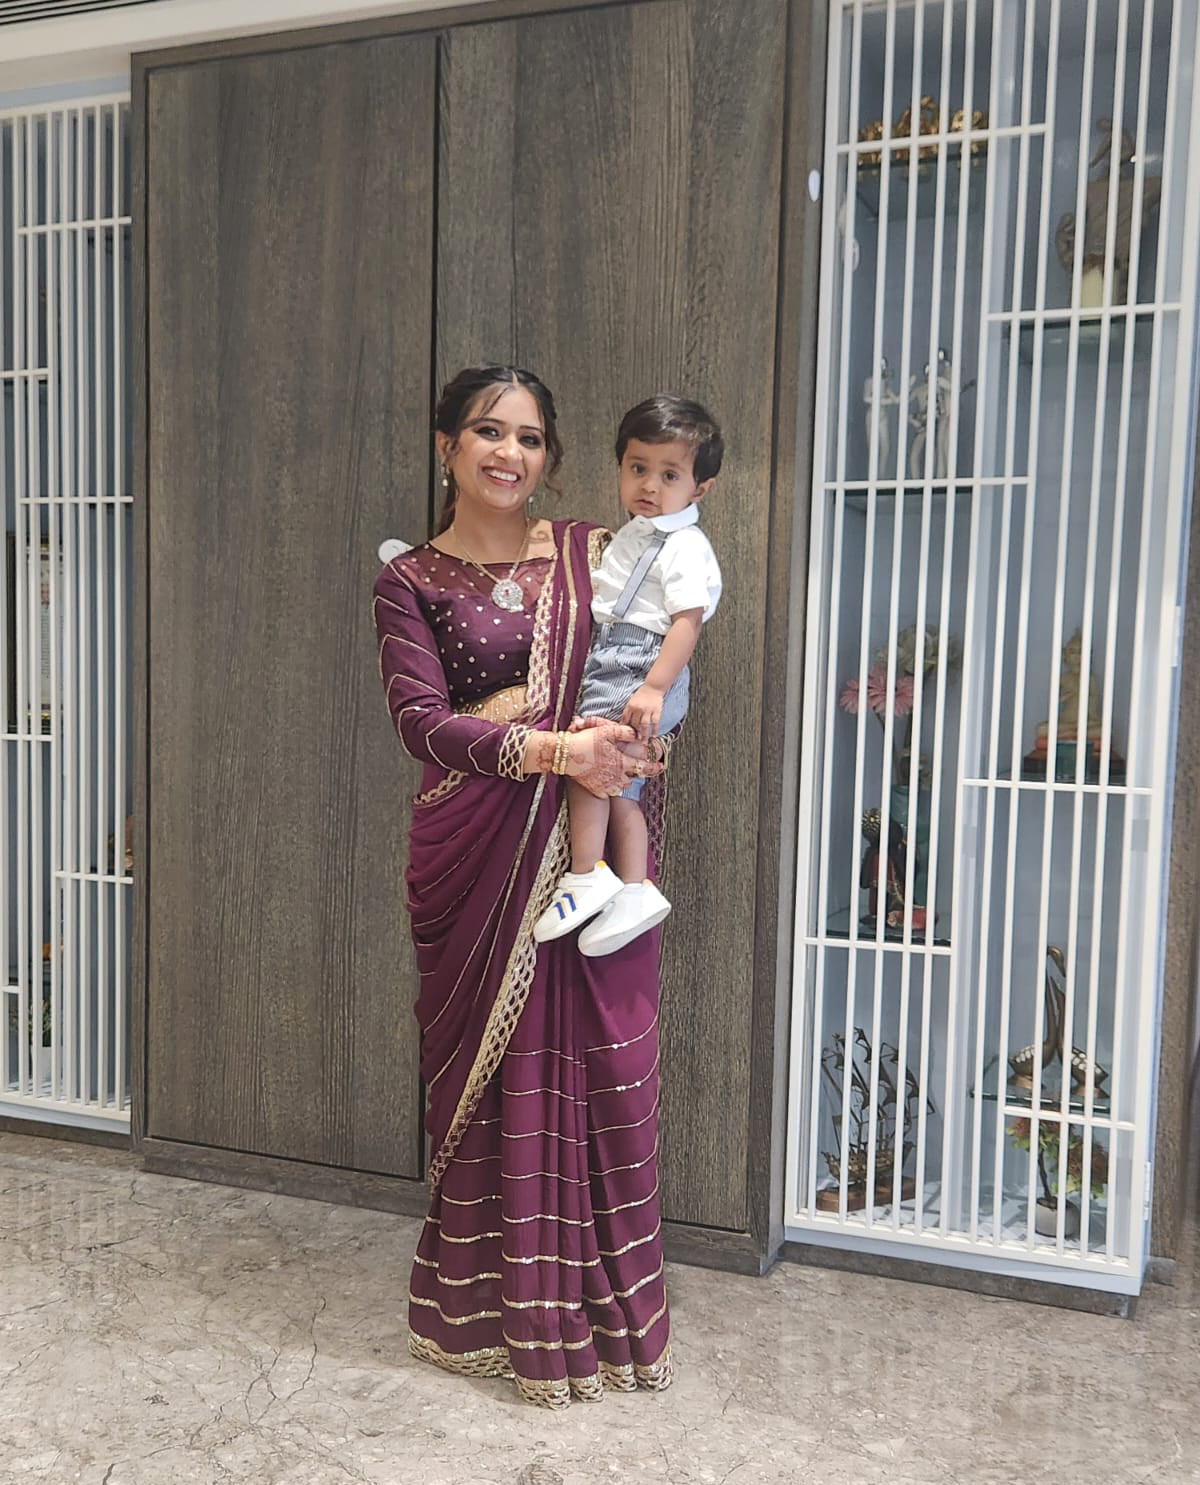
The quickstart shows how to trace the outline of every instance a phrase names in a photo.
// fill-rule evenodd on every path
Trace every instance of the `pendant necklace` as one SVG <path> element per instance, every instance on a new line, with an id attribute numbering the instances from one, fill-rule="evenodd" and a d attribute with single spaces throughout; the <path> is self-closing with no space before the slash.
<path id="1" fill-rule="evenodd" d="M 507 612 L 520 612 L 524 607 L 525 594 L 521 584 L 515 580 L 515 573 L 523 558 L 528 544 L 529 536 L 533 524 L 532 520 L 527 520 L 525 532 L 519 553 L 507 576 L 497 580 L 484 566 L 473 558 L 456 532 L 454 534 L 459 543 L 465 560 L 493 584 L 490 595 L 491 602 L 497 607 Z"/>

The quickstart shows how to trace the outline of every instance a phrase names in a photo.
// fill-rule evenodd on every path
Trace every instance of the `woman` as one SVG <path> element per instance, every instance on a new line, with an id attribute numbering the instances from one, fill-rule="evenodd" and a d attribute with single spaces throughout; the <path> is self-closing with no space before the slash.
<path id="1" fill-rule="evenodd" d="M 629 729 L 612 722 L 568 732 L 590 642 L 590 582 L 608 533 L 582 522 L 531 520 L 526 509 L 544 471 L 550 484 L 562 458 L 551 395 L 535 376 L 515 368 L 487 366 L 463 371 L 447 385 L 436 412 L 436 442 L 448 496 L 438 536 L 388 563 L 376 582 L 374 608 L 388 706 L 405 748 L 426 765 L 421 792 L 413 802 L 408 898 L 420 977 L 421 1073 L 427 1087 L 433 1201 L 419 1243 L 410 1285 L 410 1348 L 415 1356 L 470 1375 L 513 1376 L 526 1399 L 551 1406 L 600 1397 L 604 1387 L 663 1389 L 672 1379 L 657 1197 L 658 933 L 653 931 L 607 959 L 584 960 L 573 939 L 537 946 L 531 932 L 568 860 L 564 777 L 614 796 L 634 777 L 659 773 L 666 743 L 649 762 Z"/>

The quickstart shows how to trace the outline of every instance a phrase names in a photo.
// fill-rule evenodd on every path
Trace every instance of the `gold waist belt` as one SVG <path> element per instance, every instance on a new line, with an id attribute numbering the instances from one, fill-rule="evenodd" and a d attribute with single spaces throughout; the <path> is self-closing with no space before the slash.
<path id="1" fill-rule="evenodd" d="M 493 722 L 503 723 L 513 721 L 525 712 L 528 701 L 527 686 L 522 684 L 498 691 L 471 703 L 455 708 L 459 714 L 477 717 Z"/>

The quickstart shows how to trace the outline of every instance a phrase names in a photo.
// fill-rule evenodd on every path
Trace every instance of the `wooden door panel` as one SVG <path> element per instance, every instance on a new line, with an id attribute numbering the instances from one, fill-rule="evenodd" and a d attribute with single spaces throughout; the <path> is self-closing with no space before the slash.
<path id="1" fill-rule="evenodd" d="M 440 378 L 478 359 L 516 360 L 541 374 L 556 394 L 567 452 L 563 511 L 616 523 L 614 437 L 621 412 L 656 389 L 680 391 L 706 402 L 723 423 L 730 446 L 725 468 L 701 515 L 725 572 L 726 595 L 699 648 L 693 670 L 693 705 L 672 779 L 666 885 L 676 908 L 664 935 L 662 1181 L 666 1216 L 732 1230 L 747 1227 L 747 1161 L 766 555 L 771 482 L 785 19 L 779 0 L 660 1 L 458 28 L 443 37 L 440 127 L 437 365 Z"/>
<path id="2" fill-rule="evenodd" d="M 147 83 L 149 795 L 147 1130 L 151 1136 L 358 1169 L 415 1176 L 420 1166 L 416 1025 L 410 1013 L 415 975 L 404 903 L 404 812 L 379 806 L 413 791 L 416 773 L 391 732 L 377 677 L 369 598 L 382 537 L 423 532 L 428 517 L 436 41 L 426 34 L 155 69 Z"/>

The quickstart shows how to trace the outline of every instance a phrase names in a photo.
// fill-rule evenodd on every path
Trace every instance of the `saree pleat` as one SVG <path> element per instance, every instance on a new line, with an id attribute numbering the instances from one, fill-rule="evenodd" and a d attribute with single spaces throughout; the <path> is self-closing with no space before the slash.
<path id="1" fill-rule="evenodd" d="M 552 1406 L 601 1396 L 602 1388 L 665 1387 L 671 1379 L 669 1321 L 663 1275 L 657 1178 L 659 940 L 655 931 L 605 959 L 585 960 L 572 939 L 536 946 L 531 931 L 568 859 L 567 821 L 561 779 L 540 775 L 521 781 L 430 770 L 413 812 L 409 902 L 422 986 L 415 1011 L 422 1028 L 422 1075 L 428 1086 L 427 1128 L 431 1141 L 431 1208 L 419 1241 L 410 1287 L 410 1347 L 414 1355 L 459 1373 L 513 1377 L 527 1399 Z M 557 727 L 569 723 L 587 650 L 591 563 L 596 535 L 585 526 L 555 523 L 560 555 L 543 589 L 530 669 L 530 695 L 543 709 L 526 724 Z"/>

